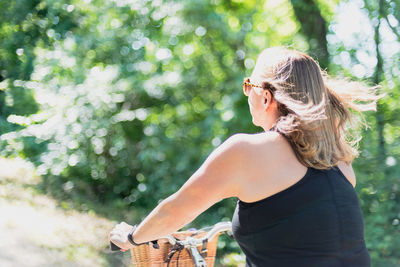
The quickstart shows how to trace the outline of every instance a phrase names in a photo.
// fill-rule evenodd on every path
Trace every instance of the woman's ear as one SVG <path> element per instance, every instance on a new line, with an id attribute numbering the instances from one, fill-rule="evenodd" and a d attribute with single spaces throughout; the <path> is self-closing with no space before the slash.
<path id="1" fill-rule="evenodd" d="M 270 102 L 271 104 L 272 97 L 271 93 L 267 90 L 264 90 L 263 94 L 264 108 L 265 110 L 268 109 Z"/>

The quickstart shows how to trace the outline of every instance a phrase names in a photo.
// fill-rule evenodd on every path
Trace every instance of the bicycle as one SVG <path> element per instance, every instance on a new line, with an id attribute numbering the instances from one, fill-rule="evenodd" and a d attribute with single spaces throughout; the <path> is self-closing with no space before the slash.
<path id="1" fill-rule="evenodd" d="M 213 267 L 216 255 L 218 237 L 223 232 L 227 232 L 230 236 L 232 229 L 231 222 L 220 222 L 215 225 L 197 230 L 192 230 L 177 232 L 154 241 L 130 249 L 132 262 L 136 267 L 146 267 L 150 266 L 165 267 L 175 266 L 184 267 Z M 110 241 L 110 250 L 116 251 L 121 249 Z"/>

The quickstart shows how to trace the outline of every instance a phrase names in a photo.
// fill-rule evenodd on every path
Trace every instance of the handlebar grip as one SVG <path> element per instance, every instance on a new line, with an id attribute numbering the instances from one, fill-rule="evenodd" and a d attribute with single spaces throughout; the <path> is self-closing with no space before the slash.
<path id="1" fill-rule="evenodd" d="M 119 251 L 122 249 L 110 241 L 110 250 L 113 251 Z"/>

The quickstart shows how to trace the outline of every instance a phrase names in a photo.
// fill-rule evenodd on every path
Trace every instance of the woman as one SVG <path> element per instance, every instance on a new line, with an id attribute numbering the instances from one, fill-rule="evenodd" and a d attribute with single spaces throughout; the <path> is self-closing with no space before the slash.
<path id="1" fill-rule="evenodd" d="M 339 81 L 333 82 L 309 55 L 283 48 L 270 48 L 264 50 L 259 56 L 251 77 L 244 80 L 243 90 L 247 97 L 254 125 L 262 127 L 264 132 L 256 134 L 235 134 L 214 150 L 202 165 L 178 191 L 160 203 L 136 229 L 123 222 L 110 231 L 110 239 L 124 251 L 138 244 L 154 240 L 178 230 L 190 222 L 216 202 L 229 197 L 238 197 L 238 201 L 232 222 L 233 234 L 246 256 L 247 266 L 370 266 L 370 258 L 365 245 L 362 215 L 355 190 L 356 181 L 351 162 L 357 155 L 356 144 L 358 140 L 349 141 L 349 123 L 354 121 L 350 108 L 358 112 L 375 109 L 378 98 L 375 94 L 375 87 L 369 88 L 353 82 Z M 133 233 L 130 242 L 127 237 L 132 229 Z"/>

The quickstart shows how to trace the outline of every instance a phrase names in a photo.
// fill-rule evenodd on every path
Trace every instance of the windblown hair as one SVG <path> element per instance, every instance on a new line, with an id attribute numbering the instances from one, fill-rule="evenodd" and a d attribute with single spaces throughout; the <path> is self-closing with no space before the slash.
<path id="1" fill-rule="evenodd" d="M 362 112 L 370 110 L 376 110 L 376 102 L 383 96 L 377 95 L 377 86 L 371 87 L 345 79 L 332 79 L 321 69 L 316 61 L 306 54 L 294 50 L 279 47 L 264 49 L 258 59 L 256 64 L 262 64 L 260 76 L 263 88 L 271 92 L 278 105 L 279 117 L 273 128 L 284 136 L 290 143 L 298 159 L 303 165 L 320 169 L 327 169 L 337 165 L 340 160 L 349 163 L 358 156 L 358 143 L 362 138 L 356 136 L 357 130 L 362 124 L 367 125 Z"/>

